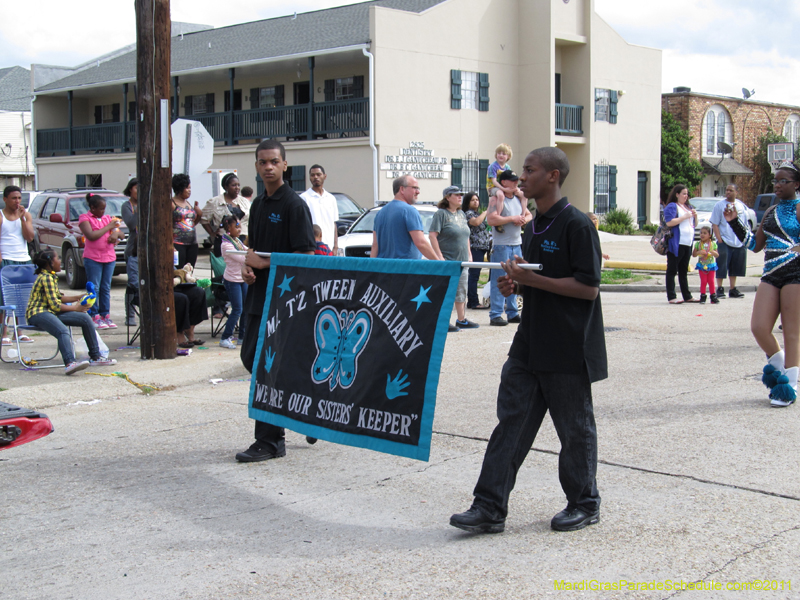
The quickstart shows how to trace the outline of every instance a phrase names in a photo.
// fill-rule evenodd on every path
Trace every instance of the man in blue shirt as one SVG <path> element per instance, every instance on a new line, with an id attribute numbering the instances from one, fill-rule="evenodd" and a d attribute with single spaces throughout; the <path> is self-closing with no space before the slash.
<path id="1" fill-rule="evenodd" d="M 419 259 L 423 256 L 431 260 L 439 260 L 424 234 L 422 221 L 419 212 L 412 206 L 416 201 L 420 191 L 417 180 L 408 174 L 397 178 L 393 182 L 394 199 L 383 207 L 375 218 L 372 244 L 370 256 L 380 258 Z"/>

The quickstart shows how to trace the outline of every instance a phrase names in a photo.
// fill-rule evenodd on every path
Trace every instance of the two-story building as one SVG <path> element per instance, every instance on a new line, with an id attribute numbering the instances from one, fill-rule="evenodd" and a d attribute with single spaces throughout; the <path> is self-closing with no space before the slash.
<path id="1" fill-rule="evenodd" d="M 671 113 L 691 136 L 690 147 L 691 156 L 703 164 L 705 176 L 695 194 L 706 197 L 722 197 L 728 184 L 735 183 L 741 188 L 743 201 L 752 202 L 758 192 L 754 188 L 756 183 L 753 173 L 755 168 L 754 159 L 761 137 L 770 130 L 783 135 L 797 147 L 800 139 L 800 107 L 755 100 L 692 92 L 690 88 L 678 87 L 672 93 L 662 94 L 662 109 Z"/>
<path id="2" fill-rule="evenodd" d="M 400 173 L 413 173 L 420 181 L 423 200 L 439 200 L 443 188 L 452 182 L 485 193 L 485 171 L 499 142 L 509 143 L 516 152 L 510 164 L 518 171 L 528 150 L 555 144 L 569 155 L 572 170 L 564 190 L 577 207 L 602 213 L 615 206 L 628 208 L 640 222 L 658 220 L 661 51 L 629 45 L 595 13 L 593 0 L 381 0 L 225 27 L 180 33 L 172 28 L 172 117 L 200 120 L 216 140 L 213 169 L 237 169 L 243 185 L 256 185 L 253 150 L 260 139 L 275 138 L 285 143 L 295 189 L 306 189 L 308 168 L 317 162 L 326 168 L 328 190 L 346 192 L 364 206 L 392 198 L 391 180 Z M 38 173 L 43 187 L 94 183 L 120 189 L 134 170 L 137 115 L 135 101 L 136 54 L 132 47 L 73 69 L 33 66 Z"/>
<path id="3" fill-rule="evenodd" d="M 34 153 L 32 141 L 31 118 L 31 75 L 29 70 L 19 66 L 0 69 L 0 189 L 10 185 L 16 185 L 25 190 L 34 190 Z"/>

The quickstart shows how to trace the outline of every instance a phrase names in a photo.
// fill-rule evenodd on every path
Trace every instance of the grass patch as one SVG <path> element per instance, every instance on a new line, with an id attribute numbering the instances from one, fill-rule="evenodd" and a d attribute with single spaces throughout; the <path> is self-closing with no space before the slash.
<path id="1" fill-rule="evenodd" d="M 611 270 L 605 270 L 601 272 L 601 284 L 625 284 L 650 279 L 650 276 L 642 274 L 634 274 L 631 270 L 621 269 L 613 269 Z"/>

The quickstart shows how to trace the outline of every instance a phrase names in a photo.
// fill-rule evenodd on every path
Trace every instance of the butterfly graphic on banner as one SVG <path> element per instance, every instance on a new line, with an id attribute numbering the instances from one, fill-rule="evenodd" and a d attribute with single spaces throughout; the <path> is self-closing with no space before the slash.
<path id="1" fill-rule="evenodd" d="M 338 385 L 345 389 L 349 388 L 354 382 L 357 372 L 357 359 L 368 343 L 372 330 L 372 317 L 368 310 L 362 309 L 357 312 L 344 310 L 339 313 L 332 307 L 326 305 L 317 315 L 314 326 L 314 333 L 317 355 L 313 363 L 311 373 L 313 382 L 319 385 L 328 381 L 331 392 Z"/>

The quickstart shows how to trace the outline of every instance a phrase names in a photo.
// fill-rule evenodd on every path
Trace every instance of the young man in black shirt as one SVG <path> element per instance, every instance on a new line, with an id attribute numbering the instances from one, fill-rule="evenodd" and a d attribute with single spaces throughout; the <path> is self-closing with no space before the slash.
<path id="1" fill-rule="evenodd" d="M 522 243 L 522 256 L 501 264 L 506 274 L 498 279 L 498 286 L 504 296 L 521 292 L 524 301 L 521 321 L 502 371 L 497 403 L 498 423 L 488 444 L 472 507 L 468 511 L 451 516 L 450 525 L 472 532 L 500 533 L 504 530 L 509 498 L 519 469 L 533 444 L 545 414 L 549 411 L 562 446 L 559 458 L 559 479 L 568 501 L 567 507 L 552 519 L 551 528 L 560 531 L 573 531 L 598 522 L 600 499 L 596 484 L 597 442 L 590 383 L 607 378 L 607 364 L 599 289 L 601 265 L 601 251 L 597 232 L 588 217 L 561 196 L 561 186 L 569 173 L 569 163 L 563 151 L 555 148 L 540 148 L 527 155 L 520 180 L 520 188 L 528 199 L 535 199 L 538 217 L 526 227 Z M 523 270 L 518 265 L 526 262 L 543 264 L 542 272 Z"/>
<path id="2" fill-rule="evenodd" d="M 266 140 L 256 148 L 256 169 L 265 186 L 264 193 L 257 197 L 252 205 L 249 218 L 248 239 L 250 246 L 242 272 L 243 279 L 249 286 L 242 317 L 247 319 L 241 353 L 241 358 L 245 367 L 252 373 L 269 276 L 270 258 L 259 257 L 255 252 L 276 252 L 313 254 L 316 247 L 310 212 L 306 204 L 282 177 L 288 166 L 283 145 L 273 140 Z M 249 449 L 236 455 L 236 460 L 242 462 L 255 462 L 285 456 L 284 429 L 261 421 L 255 421 L 255 441 Z"/>

